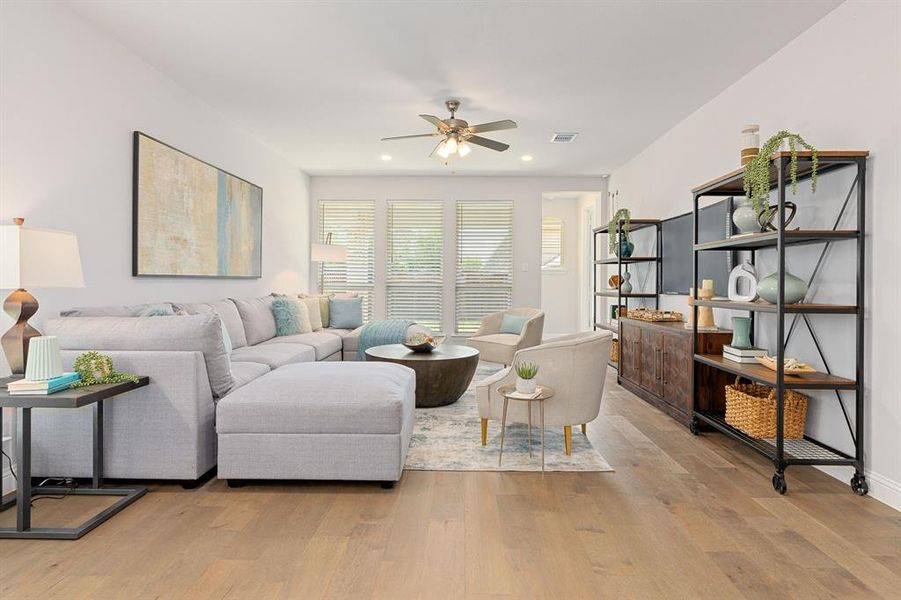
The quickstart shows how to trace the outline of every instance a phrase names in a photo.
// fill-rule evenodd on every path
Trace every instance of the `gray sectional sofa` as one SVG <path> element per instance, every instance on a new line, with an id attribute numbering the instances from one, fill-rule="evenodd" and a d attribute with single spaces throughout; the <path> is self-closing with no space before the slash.
<path id="1" fill-rule="evenodd" d="M 112 357 L 116 370 L 150 376 L 150 385 L 105 403 L 105 471 L 109 478 L 181 480 L 191 485 L 218 464 L 220 479 L 333 479 L 395 481 L 400 478 L 412 431 L 415 388 L 414 371 L 398 365 L 356 362 L 360 330 L 324 328 L 316 332 L 277 337 L 271 308 L 272 296 L 189 304 L 169 303 L 151 305 L 156 312 L 175 312 L 174 316 L 145 316 L 149 305 L 71 309 L 44 323 L 44 334 L 59 336 L 67 368 L 82 351 L 98 350 Z M 88 477 L 91 471 L 91 425 L 89 412 L 46 409 L 33 413 L 33 471 L 36 476 Z"/>

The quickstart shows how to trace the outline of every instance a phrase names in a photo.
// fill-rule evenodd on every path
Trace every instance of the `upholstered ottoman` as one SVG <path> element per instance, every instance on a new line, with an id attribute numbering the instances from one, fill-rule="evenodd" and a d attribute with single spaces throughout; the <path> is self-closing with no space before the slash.
<path id="1" fill-rule="evenodd" d="M 230 485 L 240 485 L 242 480 L 265 479 L 369 480 L 391 484 L 400 479 L 413 427 L 415 399 L 415 374 L 410 368 L 388 363 L 342 362 L 320 362 L 287 365 L 258 378 L 227 395 L 218 402 L 216 416 L 218 443 L 218 478 L 229 480 Z"/>

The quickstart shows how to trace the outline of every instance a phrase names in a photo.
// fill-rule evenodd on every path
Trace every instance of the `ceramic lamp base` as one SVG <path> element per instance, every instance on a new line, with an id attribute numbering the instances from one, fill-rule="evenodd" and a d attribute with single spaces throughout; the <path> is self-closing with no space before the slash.
<path id="1" fill-rule="evenodd" d="M 15 322 L 13 326 L 4 333 L 0 341 L 10 369 L 13 375 L 24 375 L 30 340 L 35 337 L 40 336 L 40 332 L 26 322 L 37 312 L 39 306 L 37 300 L 28 292 L 24 289 L 17 289 L 9 294 L 3 305 L 4 310 Z"/>

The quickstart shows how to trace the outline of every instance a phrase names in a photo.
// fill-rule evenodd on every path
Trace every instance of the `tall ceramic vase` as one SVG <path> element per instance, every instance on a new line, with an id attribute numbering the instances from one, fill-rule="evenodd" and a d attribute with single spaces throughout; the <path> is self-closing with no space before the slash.
<path id="1" fill-rule="evenodd" d="M 758 215 L 754 208 L 750 199 L 746 198 L 739 202 L 738 207 L 732 212 L 732 221 L 742 234 L 757 232 L 761 232 L 761 227 L 758 221 Z"/>

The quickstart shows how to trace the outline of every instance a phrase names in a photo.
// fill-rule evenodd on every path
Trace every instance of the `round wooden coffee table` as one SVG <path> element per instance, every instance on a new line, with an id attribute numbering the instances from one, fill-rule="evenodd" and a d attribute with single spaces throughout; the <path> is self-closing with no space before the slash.
<path id="1" fill-rule="evenodd" d="M 476 349 L 466 346 L 442 344 L 432 351 L 427 353 L 413 352 L 401 344 L 393 344 L 373 347 L 366 350 L 367 360 L 398 363 L 411 368 L 416 372 L 416 390 L 415 395 L 417 408 L 431 408 L 451 404 L 460 398 L 468 387 L 475 373 L 479 360 L 479 353 Z"/>

